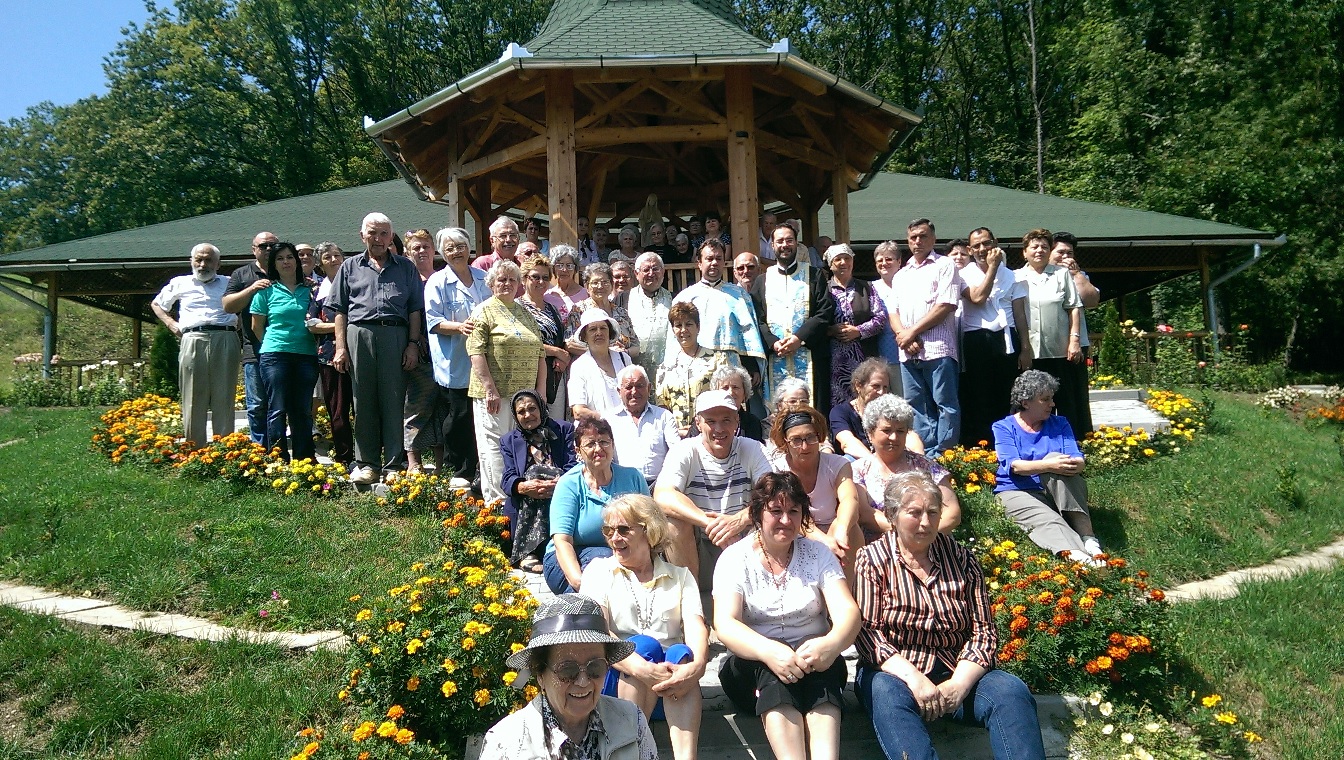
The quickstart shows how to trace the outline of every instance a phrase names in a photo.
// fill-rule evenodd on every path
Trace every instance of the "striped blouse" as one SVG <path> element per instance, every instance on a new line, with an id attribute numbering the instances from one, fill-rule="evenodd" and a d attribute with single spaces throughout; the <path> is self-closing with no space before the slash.
<path id="1" fill-rule="evenodd" d="M 906 564 L 898 548 L 894 530 L 859 551 L 856 567 L 857 599 L 862 625 L 856 644 L 861 660 L 876 669 L 894 654 L 900 654 L 922 673 L 929 674 L 937 662 L 953 670 L 959 660 L 968 660 L 991 670 L 996 662 L 997 634 L 980 565 L 973 555 L 946 535 L 938 534 L 928 552 L 933 568 L 927 583 L 921 581 Z"/>

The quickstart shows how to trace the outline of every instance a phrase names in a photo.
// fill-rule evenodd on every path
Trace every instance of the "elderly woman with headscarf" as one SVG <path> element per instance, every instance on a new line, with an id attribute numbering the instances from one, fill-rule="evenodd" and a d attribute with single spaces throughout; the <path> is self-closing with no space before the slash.
<path id="1" fill-rule="evenodd" d="M 583 569 L 594 559 L 612 554 L 602 533 L 602 510 L 613 498 L 630 493 L 649 495 L 649 486 L 640 469 L 615 464 L 614 435 L 609 422 L 598 416 L 584 415 L 575 420 L 574 438 L 579 464 L 561 476 L 555 487 L 550 510 L 550 540 L 543 561 L 543 573 L 548 586 L 556 594 L 575 590 L 580 586 Z"/>
<path id="2" fill-rule="evenodd" d="M 524 760 L 560 758 L 567 760 L 657 760 L 658 752 L 644 712 L 629 701 L 602 695 L 600 690 L 611 664 L 629 658 L 635 645 L 609 635 L 602 609 L 593 599 L 577 594 L 562 594 L 546 602 L 535 612 L 529 645 L 507 657 L 506 664 L 519 673 L 512 686 L 522 688 L 535 675 L 539 693 L 530 703 L 499 721 L 485 735 L 479 760 Z"/>
<path id="3" fill-rule="evenodd" d="M 992 427 L 998 464 L 995 489 L 1007 514 L 1040 546 L 1054 553 L 1066 552 L 1071 559 L 1091 564 L 1103 550 L 1095 535 L 1090 517 L 1086 484 L 1082 476 L 1086 463 L 1067 418 L 1052 413 L 1060 383 L 1052 374 L 1038 370 L 1027 370 L 1016 379 L 1010 392 L 1010 415 L 994 423 Z"/>
<path id="4" fill-rule="evenodd" d="M 635 654 L 614 664 L 602 693 L 631 700 L 650 718 L 661 711 L 666 715 L 675 760 L 695 760 L 701 717 L 700 677 L 704 674 L 708 655 L 708 633 L 698 586 L 687 568 L 668 563 L 660 555 L 671 542 L 671 528 L 664 514 L 651 497 L 629 494 L 616 498 L 604 508 L 602 532 L 613 555 L 593 560 L 583 572 L 580 592 L 595 599 L 607 615 L 610 632 L 635 644 Z"/>
<path id="5" fill-rule="evenodd" d="M 854 278 L 854 252 L 847 244 L 835 244 L 825 251 L 825 260 L 833 275 L 828 284 L 829 292 L 836 305 L 835 322 L 828 329 L 831 346 L 831 403 L 836 406 L 854 399 L 852 373 L 867 357 L 876 357 L 879 353 L 877 344 L 878 336 L 890 326 L 885 304 L 869 282 Z"/>
<path id="6" fill-rule="evenodd" d="M 549 418 L 547 407 L 533 389 L 524 389 L 514 394 L 510 405 L 517 427 L 501 438 L 500 444 L 503 461 L 503 489 L 506 494 L 504 512 L 511 520 L 512 548 L 510 558 L 514 566 L 527 572 L 541 573 L 542 569 L 541 554 L 549 538 L 549 513 L 551 500 L 558 478 L 575 464 L 573 425 L 563 420 Z"/>
<path id="7" fill-rule="evenodd" d="M 917 470 L 927 472 L 943 493 L 940 531 L 950 533 L 961 521 L 960 503 L 951 488 L 950 473 L 935 460 L 907 449 L 907 438 L 914 423 L 914 409 L 902 398 L 887 393 L 866 405 L 863 415 L 865 432 L 872 445 L 873 453 L 855 462 L 853 468 L 855 483 L 869 495 L 871 509 L 860 510 L 860 523 L 870 539 L 891 529 L 883 510 L 886 488 L 891 479 L 900 473 Z"/>
<path id="8" fill-rule="evenodd" d="M 515 427 L 514 416 L 503 401 L 521 389 L 535 389 L 540 397 L 544 392 L 546 373 L 544 346 L 535 320 L 515 299 L 522 272 L 516 264 L 506 259 L 493 264 L 484 279 L 494 295 L 473 309 L 470 319 L 476 326 L 467 339 L 466 352 L 470 358 L 472 370 L 468 394 L 473 400 L 482 492 L 487 505 L 502 500 L 505 495 L 502 489 L 503 465 L 499 439 Z"/>
<path id="9" fill-rule="evenodd" d="M 884 494 L 883 507 L 893 530 L 859 551 L 856 593 L 862 624 L 857 643 L 860 660 L 855 686 L 862 704 L 868 709 L 883 752 L 889 760 L 932 760 L 939 757 L 931 744 L 927 724 L 944 716 L 986 727 L 994 760 L 1044 760 L 1045 755 L 1035 702 L 1023 681 L 996 668 L 997 632 L 979 560 L 953 539 L 940 531 L 942 490 L 922 472 L 907 472 L 892 479 Z"/>

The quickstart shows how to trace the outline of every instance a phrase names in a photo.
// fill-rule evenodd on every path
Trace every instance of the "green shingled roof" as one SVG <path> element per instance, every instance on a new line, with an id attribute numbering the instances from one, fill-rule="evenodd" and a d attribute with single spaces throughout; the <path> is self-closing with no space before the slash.
<path id="1" fill-rule="evenodd" d="M 1274 235 L 1242 227 L 1186 217 L 1015 190 L 985 184 L 893 173 L 880 173 L 867 189 L 849 194 L 851 240 L 876 243 L 891 238 L 903 239 L 906 223 L 925 216 L 934 222 L 940 240 L 963 238 L 975 227 L 988 226 L 1001 241 L 1010 241 L 1037 227 L 1069 231 L 1084 239 L 1145 240 L 1179 239 L 1268 241 Z M 821 232 L 829 236 L 833 231 L 833 211 L 829 203 L 818 215 Z"/>
<path id="2" fill-rule="evenodd" d="M 965 236 L 974 226 L 988 226 L 1005 242 L 1036 226 L 1069 231 L 1086 240 L 1132 240 L 1267 241 L 1273 234 L 1232 225 L 1001 188 L 988 185 L 901 174 L 882 173 L 864 190 L 850 194 L 852 240 L 871 243 L 903 235 L 906 222 L 921 216 L 933 219 L 942 240 Z M 381 211 L 390 217 L 397 232 L 422 226 L 434 230 L 450 224 L 446 207 L 420 201 L 403 180 L 393 181 L 293 198 L 0 255 L 0 271 L 19 265 L 52 264 L 52 268 L 101 262 L 113 266 L 134 262 L 186 262 L 190 248 L 201 241 L 218 245 L 226 259 L 250 257 L 250 240 L 258 231 L 267 230 L 293 242 L 334 241 L 347 251 L 363 249 L 358 237 L 359 222 L 369 211 Z M 829 207 L 820 212 L 821 232 L 830 235 L 833 216 Z"/>
<path id="3" fill-rule="evenodd" d="M 549 58 L 593 58 L 599 56 L 626 57 L 644 55 L 690 54 L 707 55 L 740 55 L 766 52 L 769 44 L 746 32 L 727 0 L 556 0 L 538 36 L 524 45 L 534 56 Z M 631 32 L 640 29 L 651 30 L 652 34 L 640 35 Z"/>

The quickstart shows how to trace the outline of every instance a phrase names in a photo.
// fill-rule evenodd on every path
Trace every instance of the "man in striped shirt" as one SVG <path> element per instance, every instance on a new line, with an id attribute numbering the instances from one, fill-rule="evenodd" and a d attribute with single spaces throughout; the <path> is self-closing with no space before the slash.
<path id="1" fill-rule="evenodd" d="M 700 581 L 702 591 L 709 591 L 713 565 L 722 549 L 735 542 L 752 527 L 746 507 L 753 484 L 762 475 L 772 470 L 760 442 L 737 436 L 740 421 L 737 403 L 729 391 L 711 390 L 698 395 L 695 405 L 695 425 L 700 435 L 676 443 L 667 454 L 655 485 L 653 497 L 668 518 L 673 530 L 673 543 L 668 552 L 668 561 L 688 568 Z M 706 560 L 705 573 L 700 575 L 702 555 Z"/>
<path id="2" fill-rule="evenodd" d="M 960 432 L 958 333 L 955 313 L 959 301 L 961 285 L 954 260 L 933 253 L 935 238 L 934 225 L 922 217 L 908 224 L 907 237 L 912 256 L 893 277 L 892 288 L 895 307 L 890 316 L 899 350 L 904 397 L 916 411 L 916 430 L 931 457 L 958 443 Z"/>

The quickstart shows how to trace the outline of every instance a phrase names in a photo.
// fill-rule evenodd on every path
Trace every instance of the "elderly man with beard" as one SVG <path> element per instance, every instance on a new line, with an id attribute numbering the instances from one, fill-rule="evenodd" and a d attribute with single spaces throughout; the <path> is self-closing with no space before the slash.
<path id="1" fill-rule="evenodd" d="M 835 306 L 824 271 L 800 260 L 796 231 L 790 226 L 782 224 L 775 227 L 772 240 L 776 263 L 756 278 L 751 294 L 767 357 L 765 376 L 767 398 L 781 381 L 791 377 L 803 380 L 811 387 L 815 408 L 830 409 L 830 357 L 828 329 L 835 320 Z"/>
<path id="2" fill-rule="evenodd" d="M 378 469 L 397 469 L 404 460 L 403 424 L 406 372 L 418 366 L 422 341 L 423 284 L 418 271 L 409 259 L 392 254 L 392 224 L 384 214 L 370 213 L 362 222 L 361 235 L 367 250 L 344 261 L 335 276 L 327 304 L 335 311 L 335 349 L 332 364 L 338 372 L 351 372 L 354 416 L 355 464 L 349 479 L 356 484 L 369 484 L 378 479 Z"/>
<path id="3" fill-rule="evenodd" d="M 220 251 L 212 244 L 202 243 L 192 249 L 190 258 L 193 274 L 173 277 L 151 302 L 152 312 L 181 340 L 179 352 L 179 380 L 184 434 L 190 445 L 203 446 L 209 443 L 207 432 L 207 414 L 213 417 L 213 430 L 216 435 L 228 435 L 234 431 L 234 400 L 240 357 L 240 345 L 236 329 L 236 316 L 224 310 L 223 299 L 229 280 L 217 274 L 220 258 Z M 178 306 L 178 318 L 174 319 L 169 312 Z"/>

